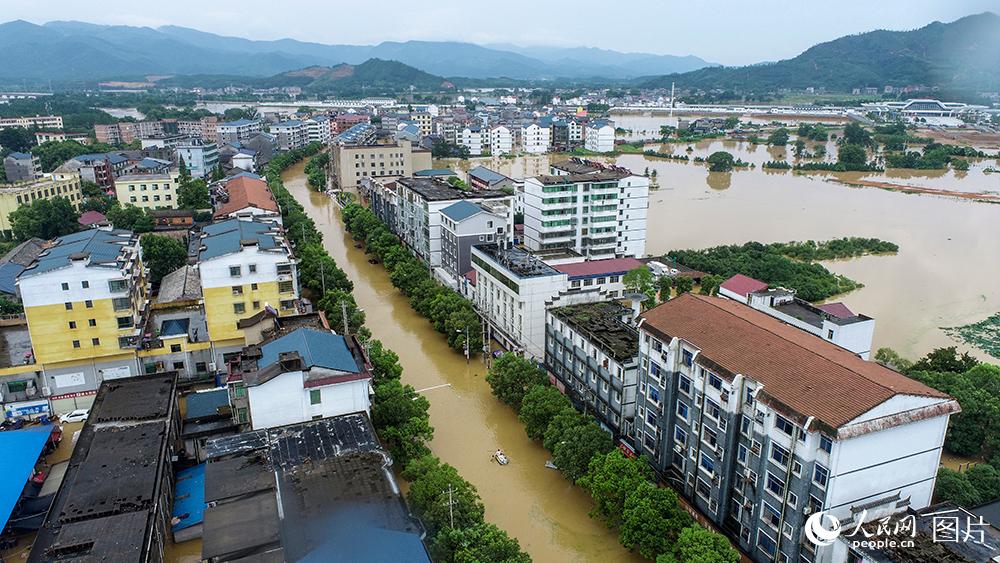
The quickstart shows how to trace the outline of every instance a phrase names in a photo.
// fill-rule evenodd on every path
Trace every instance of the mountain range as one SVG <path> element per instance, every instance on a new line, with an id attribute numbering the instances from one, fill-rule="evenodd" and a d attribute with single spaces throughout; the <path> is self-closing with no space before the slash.
<path id="1" fill-rule="evenodd" d="M 913 31 L 892 31 L 880 30 L 842 37 L 828 42 L 817 44 L 791 59 L 742 67 L 714 67 L 640 80 L 642 87 L 669 87 L 673 83 L 683 88 L 738 90 L 745 92 L 769 92 L 784 88 L 799 89 L 814 87 L 842 91 L 868 86 L 873 87 L 919 85 L 977 91 L 996 91 L 1000 86 L 1000 16 L 988 12 L 961 18 L 949 23 L 935 22 Z"/>
<path id="2" fill-rule="evenodd" d="M 147 75 L 211 75 L 268 76 L 312 66 L 357 65 L 371 59 L 394 60 L 434 75 L 473 78 L 505 77 L 515 79 L 590 78 L 625 79 L 646 75 L 690 71 L 710 64 L 698 58 L 585 49 L 543 49 L 488 47 L 467 43 L 440 41 L 383 42 L 376 45 L 330 45 L 286 39 L 263 41 L 224 36 L 176 26 L 148 27 L 110 26 L 71 21 L 56 21 L 38 25 L 19 20 L 0 24 L 0 52 L 4 53 L 4 64 L 0 66 L 0 81 L 77 81 L 140 78 Z"/>

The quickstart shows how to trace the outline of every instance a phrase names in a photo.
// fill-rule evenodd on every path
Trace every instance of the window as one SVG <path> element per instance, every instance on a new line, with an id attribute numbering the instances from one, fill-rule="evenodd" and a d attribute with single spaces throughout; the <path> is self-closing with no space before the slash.
<path id="1" fill-rule="evenodd" d="M 248 408 L 237 408 L 237 417 L 238 423 L 243 424 L 248 423 L 249 419 L 248 414 Z"/>
<path id="2" fill-rule="evenodd" d="M 678 402 L 677 405 L 676 413 L 678 417 L 686 421 L 688 420 L 688 414 L 689 410 L 687 405 L 682 402 Z"/>
<path id="3" fill-rule="evenodd" d="M 751 437 L 751 420 L 748 416 L 744 414 L 745 415 L 741 415 L 741 432 L 744 436 Z"/>
<path id="4" fill-rule="evenodd" d="M 98 338 L 92 338 L 92 345 L 95 346 L 100 346 L 100 339 Z"/>
<path id="5" fill-rule="evenodd" d="M 93 308 L 93 302 L 90 300 L 86 300 L 85 303 L 85 307 L 89 309 L 92 308 Z"/>
<path id="6" fill-rule="evenodd" d="M 245 304 L 243 303 L 234 303 L 233 305 L 233 309 L 235 314 L 241 314 L 245 312 Z"/>
<path id="7" fill-rule="evenodd" d="M 721 391 L 723 383 L 722 379 L 713 373 L 708 372 L 708 385 L 716 389 Z"/>
<path id="8" fill-rule="evenodd" d="M 129 298 L 125 297 L 112 298 L 114 311 L 118 311 L 131 308 L 131 302 Z"/>
<path id="9" fill-rule="evenodd" d="M 73 348 L 79 348 L 81 347 L 80 342 L 79 340 L 73 340 L 72 342 Z"/>
<path id="10" fill-rule="evenodd" d="M 781 499 L 783 495 L 785 484 L 783 480 L 777 477 L 772 472 L 768 471 L 765 485 L 767 490 Z"/>
<path id="11" fill-rule="evenodd" d="M 795 425 L 781 415 L 776 415 L 775 426 L 776 428 L 784 433 L 789 436 L 793 436 L 795 429 Z"/>
<path id="12" fill-rule="evenodd" d="M 788 491 L 787 496 L 787 503 L 791 508 L 795 508 L 798 502 L 798 498 L 796 494 Z"/>
<path id="13" fill-rule="evenodd" d="M 823 466 L 817 463 L 814 468 L 813 481 L 818 485 L 823 488 L 827 487 L 828 478 L 829 474 L 828 469 Z"/>
<path id="14" fill-rule="evenodd" d="M 261 305 L 261 302 L 258 300 L 254 300 L 252 303 L 252 308 L 255 310 L 259 310 Z"/>
<path id="15" fill-rule="evenodd" d="M 62 290 L 67 291 L 69 290 L 69 284 L 64 282 L 64 283 L 61 284 Z"/>
<path id="16" fill-rule="evenodd" d="M 241 267 L 237 265 L 238 266 L 230 266 L 229 268 L 230 276 L 233 277 L 237 277 L 241 276 Z"/>
<path id="17" fill-rule="evenodd" d="M 310 404 L 313 405 L 321 404 L 322 397 L 321 396 L 321 390 L 317 389 L 312 389 L 314 390 L 310 390 Z"/>
<path id="18" fill-rule="evenodd" d="M 182 351 L 181 349 L 181 345 L 179 344 L 171 344 L 170 349 L 171 353 L 177 353 Z"/>
<path id="19" fill-rule="evenodd" d="M 699 464 L 702 469 L 706 471 L 710 475 L 714 475 L 714 461 L 703 452 L 702 452 L 700 456 L 700 460 Z"/>
<path id="20" fill-rule="evenodd" d="M 754 398 L 753 389 L 747 387 L 745 391 L 745 401 L 744 401 L 747 406 L 752 406 L 754 403 Z"/>
<path id="21" fill-rule="evenodd" d="M 746 465 L 749 455 L 749 451 L 745 445 L 739 443 L 738 448 L 737 461 L 742 464 Z"/>
<path id="22" fill-rule="evenodd" d="M 771 557 L 773 557 L 776 551 L 777 547 L 775 540 L 768 536 L 762 529 L 758 529 L 757 542 L 758 548 Z"/>
<path id="23" fill-rule="evenodd" d="M 679 375 L 678 386 L 679 390 L 686 395 L 691 396 L 691 387 L 692 383 L 691 379 L 683 375 Z"/>
<path id="24" fill-rule="evenodd" d="M 279 281 L 278 288 L 280 293 L 289 293 L 293 291 L 293 281 Z"/>
<path id="25" fill-rule="evenodd" d="M 681 445 L 686 446 L 687 442 L 687 432 L 679 426 L 675 426 L 674 437 L 675 442 Z"/>
<path id="26" fill-rule="evenodd" d="M 66 310 L 72 310 L 73 308 L 73 306 L 71 302 L 67 302 L 63 304 Z"/>
<path id="27" fill-rule="evenodd" d="M 199 373 L 203 373 L 207 371 L 207 364 L 204 362 L 198 362 L 195 364 L 196 372 Z"/>
<path id="28" fill-rule="evenodd" d="M 789 451 L 774 442 L 771 445 L 770 459 L 776 462 L 782 467 L 786 467 L 789 459 Z"/>
<path id="29" fill-rule="evenodd" d="M 682 352 L 682 364 L 688 367 L 691 367 L 693 363 L 693 353 L 684 349 Z"/>
<path id="30" fill-rule="evenodd" d="M 827 339 L 832 340 L 834 337 L 834 332 L 831 328 L 827 333 Z"/>
<path id="31" fill-rule="evenodd" d="M 256 283 L 252 283 L 251 286 L 251 290 L 254 291 L 258 290 L 258 284 Z"/>
<path id="32" fill-rule="evenodd" d="M 257 271 L 257 265 L 255 264 L 249 264 L 248 267 L 248 273 L 256 273 Z"/>
<path id="33" fill-rule="evenodd" d="M 819 448 L 824 451 L 828 453 L 832 453 L 832 440 L 828 437 L 824 435 L 821 435 L 820 438 Z"/>
<path id="34" fill-rule="evenodd" d="M 122 317 L 117 317 L 117 325 L 119 329 L 131 328 L 134 324 L 134 320 L 132 316 L 124 316 Z"/>
<path id="35" fill-rule="evenodd" d="M 112 292 L 121 292 L 126 291 L 127 287 L 125 280 L 111 280 L 107 283 L 109 283 L 109 290 Z"/>
<path id="36" fill-rule="evenodd" d="M 86 289 L 89 288 L 89 281 L 84 280 L 81 283 L 82 288 Z"/>
<path id="37" fill-rule="evenodd" d="M 179 361 L 177 362 L 173 362 L 172 366 L 174 370 L 179 371 L 179 370 L 183 370 L 185 366 L 183 361 Z"/>
<path id="38" fill-rule="evenodd" d="M 232 286 L 231 290 L 233 295 L 242 295 L 243 293 L 243 287 L 241 286 Z"/>
<path id="39" fill-rule="evenodd" d="M 792 468 L 791 468 L 793 475 L 800 476 L 803 468 L 801 463 L 797 460 L 793 459 L 792 462 Z"/>
<path id="40" fill-rule="evenodd" d="M 654 385 L 650 385 L 648 389 L 650 394 L 648 394 L 650 401 L 655 403 L 658 405 L 660 401 L 659 391 Z"/>
<path id="41" fill-rule="evenodd" d="M 68 324 L 70 329 L 76 329 L 77 327 L 77 325 L 75 321 L 69 321 L 69 323 Z"/>
<path id="42" fill-rule="evenodd" d="M 781 512 L 765 501 L 762 503 L 761 518 L 762 520 L 777 530 L 777 529 L 781 522 Z"/>
<path id="43" fill-rule="evenodd" d="M 721 417 L 721 410 L 719 405 L 712 400 L 705 398 L 705 411 L 708 416 L 718 421 Z"/>
<path id="44" fill-rule="evenodd" d="M 88 319 L 88 326 L 91 327 L 96 327 L 96 319 Z"/>
<path id="45" fill-rule="evenodd" d="M 659 375 L 661 370 L 660 365 L 653 361 L 650 361 L 650 366 L 649 371 L 651 376 L 659 380 Z"/>
<path id="46" fill-rule="evenodd" d="M 718 437 L 716 432 L 709 428 L 705 427 L 703 428 L 702 437 L 703 441 L 710 447 L 714 449 L 718 447 Z"/>

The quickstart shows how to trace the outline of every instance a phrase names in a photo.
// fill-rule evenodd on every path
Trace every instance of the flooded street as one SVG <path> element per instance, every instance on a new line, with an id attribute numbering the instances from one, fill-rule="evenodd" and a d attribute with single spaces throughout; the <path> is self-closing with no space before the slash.
<path id="1" fill-rule="evenodd" d="M 543 467 L 549 455 L 540 445 L 530 441 L 513 412 L 491 396 L 482 362 L 467 364 L 462 356 L 448 348 L 444 338 L 410 308 L 409 302 L 392 286 L 382 266 L 371 265 L 342 228 L 337 207 L 327 196 L 307 190 L 301 163 L 284 172 L 285 187 L 302 203 L 323 234 L 327 250 L 355 283 L 354 296 L 367 315 L 367 325 L 374 335 L 399 354 L 404 370 L 403 381 L 419 389 L 447 384 L 451 386 L 426 391 L 431 403 L 430 420 L 436 431 L 430 449 L 477 487 L 486 507 L 486 518 L 516 537 L 524 550 L 539 562 L 610 562 L 643 560 L 620 546 L 616 534 L 586 515 L 592 507 L 591 499 L 580 488 L 570 484 L 557 472 Z M 490 453 L 501 447 L 512 460 L 503 468 L 491 462 Z"/>
<path id="2" fill-rule="evenodd" d="M 639 173 L 656 170 L 659 189 L 651 191 L 646 253 L 659 255 L 670 250 L 759 241 L 823 240 L 849 236 L 876 237 L 899 244 L 899 255 L 870 257 L 824 264 L 831 270 L 863 283 L 865 287 L 833 299 L 844 301 L 851 309 L 876 318 L 875 347 L 889 346 L 912 359 L 940 346 L 969 347 L 951 340 L 941 329 L 979 321 L 1000 310 L 1000 236 L 1000 205 L 842 185 L 829 179 L 853 180 L 860 179 L 883 180 L 955 191 L 1000 191 L 1000 174 L 983 174 L 981 167 L 997 164 L 994 159 L 981 160 L 961 179 L 952 171 L 890 171 L 881 174 L 843 173 L 796 173 L 746 168 L 730 173 L 708 173 L 703 165 L 650 158 L 643 155 L 621 155 L 612 160 Z M 562 160 L 567 156 L 537 156 L 436 162 L 435 167 L 448 166 L 465 169 L 482 163 L 514 178 L 547 173 L 549 159 Z M 783 149 L 719 140 L 694 143 L 692 155 L 706 155 L 716 150 L 727 150 L 745 161 L 758 163 L 781 157 Z M 988 355 L 974 349 L 974 354 L 986 360 Z M 686 145 L 673 145 L 679 154 Z"/>

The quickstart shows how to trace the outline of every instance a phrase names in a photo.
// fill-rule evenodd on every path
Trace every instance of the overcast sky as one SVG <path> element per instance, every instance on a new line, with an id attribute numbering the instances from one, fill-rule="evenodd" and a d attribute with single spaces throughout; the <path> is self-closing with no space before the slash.
<path id="1" fill-rule="evenodd" d="M 458 40 L 483 44 L 510 43 L 525 45 L 589 46 L 620 50 L 682 55 L 691 54 L 722 64 L 746 64 L 792 57 L 813 44 L 848 34 L 878 29 L 906 30 L 920 27 L 934 20 L 950 21 L 969 14 L 1000 10 L 1000 0 L 842 0 L 821 2 L 816 0 L 686 0 L 575 1 L 549 0 L 432 0 L 420 2 L 412 0 L 311 1 L 297 0 L 173 0 L 163 3 L 128 0 L 0 0 L 0 21 L 22 19 L 37 23 L 55 20 L 80 20 L 94 23 L 154 26 L 172 24 L 220 34 L 257 39 L 291 38 L 324 43 L 372 44 L 388 40 Z"/>

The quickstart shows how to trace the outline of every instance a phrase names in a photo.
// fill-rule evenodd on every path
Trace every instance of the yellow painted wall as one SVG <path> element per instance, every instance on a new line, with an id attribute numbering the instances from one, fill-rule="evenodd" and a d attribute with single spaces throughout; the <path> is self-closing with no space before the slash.
<path id="1" fill-rule="evenodd" d="M 23 182 L 15 184 L 0 184 L 0 231 L 9 231 L 11 227 L 9 221 L 9 214 L 24 204 L 28 204 L 40 199 L 49 199 L 59 196 L 67 198 L 75 208 L 79 208 L 82 199 L 80 175 L 74 173 L 54 175 L 50 178 L 44 178 L 29 182 Z"/>
<path id="2" fill-rule="evenodd" d="M 122 205 L 130 204 L 145 209 L 177 209 L 177 188 L 179 184 L 179 177 L 174 171 L 169 175 L 140 177 L 134 178 L 125 176 L 116 181 L 115 189 L 117 198 Z M 143 196 L 147 197 L 148 201 L 143 201 Z M 153 185 L 157 186 L 156 190 L 151 189 Z M 159 201 L 154 200 L 159 195 Z M 144 184 L 146 189 L 142 190 Z"/>
<path id="3" fill-rule="evenodd" d="M 279 293 L 277 282 L 258 282 L 256 291 L 252 289 L 250 284 L 234 284 L 230 286 L 203 289 L 207 325 L 210 339 L 218 345 L 220 341 L 244 338 L 243 331 L 237 328 L 237 321 L 257 314 L 267 304 L 279 311 L 279 315 L 283 316 L 293 314 L 295 310 L 283 311 L 280 306 L 281 300 L 294 299 L 295 292 Z M 239 314 L 234 312 L 235 303 L 244 303 L 244 312 Z M 232 287 L 242 287 L 243 295 L 234 295 Z M 256 309 L 253 305 L 255 301 L 260 303 Z"/>
<path id="4" fill-rule="evenodd" d="M 73 310 L 67 310 L 63 303 L 25 308 L 25 312 L 37 363 L 46 364 L 78 360 L 84 360 L 129 354 L 134 355 L 134 351 L 124 350 L 119 347 L 118 337 L 130 334 L 134 328 L 118 329 L 116 317 L 132 315 L 131 309 L 115 312 L 111 299 L 93 300 L 91 308 L 87 308 L 85 302 L 73 302 Z M 76 323 L 76 329 L 71 329 L 69 325 L 70 320 Z M 80 344 L 79 348 L 74 348 L 73 340 L 78 340 Z M 92 338 L 99 338 L 99 345 L 93 345 Z M 90 326 L 89 319 L 94 319 L 95 326 Z"/>

